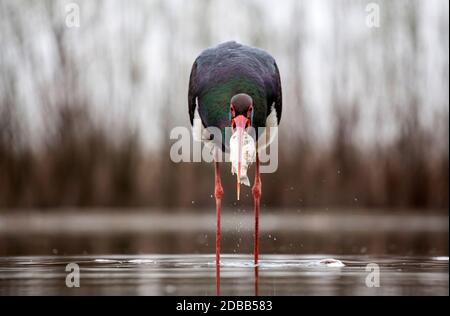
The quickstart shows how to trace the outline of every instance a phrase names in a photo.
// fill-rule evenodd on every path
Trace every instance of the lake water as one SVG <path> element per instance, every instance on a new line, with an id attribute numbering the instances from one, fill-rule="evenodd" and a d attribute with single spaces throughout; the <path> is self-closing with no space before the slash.
<path id="1" fill-rule="evenodd" d="M 449 282 L 448 271 L 448 257 L 394 257 L 342 256 L 332 259 L 327 255 L 307 256 L 269 255 L 262 256 L 258 269 L 258 279 L 255 278 L 255 269 L 250 256 L 236 255 L 222 255 L 220 291 L 222 295 L 255 295 L 256 290 L 258 295 L 448 295 Z M 0 259 L 0 295 L 199 295 L 216 295 L 216 280 L 214 255 L 148 255 L 146 256 L 78 256 L 74 257 L 60 256 L 5 257 Z M 66 266 L 70 263 L 77 263 L 80 268 L 80 287 L 66 287 Z M 378 264 L 380 273 L 379 287 L 367 287 L 366 282 L 369 272 L 365 270 L 368 263 Z"/>
<path id="2" fill-rule="evenodd" d="M 328 214 L 324 213 L 278 214 L 266 212 L 261 218 L 260 263 L 255 268 L 251 255 L 253 244 L 253 217 L 245 212 L 224 211 L 222 225 L 222 253 L 220 271 L 220 295 L 449 295 L 448 254 L 448 215 L 425 216 L 420 214 L 394 215 L 355 213 Z M 16 214 L 0 214 L 0 295 L 215 295 L 218 289 L 214 252 L 215 218 L 213 214 L 152 214 L 141 212 L 98 212 L 84 213 L 72 211 L 55 213 L 20 212 Z M 70 271 L 65 270 L 69 263 L 76 263 L 80 269 L 80 287 L 67 287 L 66 278 Z M 376 270 L 379 270 L 379 287 L 374 280 Z"/>

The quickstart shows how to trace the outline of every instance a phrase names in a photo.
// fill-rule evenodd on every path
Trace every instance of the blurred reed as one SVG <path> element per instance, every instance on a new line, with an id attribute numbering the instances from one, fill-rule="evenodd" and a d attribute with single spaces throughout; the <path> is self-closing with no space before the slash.
<path id="1" fill-rule="evenodd" d="M 175 164 L 169 160 L 169 129 L 177 125 L 188 125 L 186 94 L 190 65 L 200 50 L 234 34 L 223 34 L 223 25 L 213 19 L 224 6 L 217 1 L 200 2 L 190 6 L 176 1 L 133 2 L 125 8 L 117 2 L 80 2 L 83 16 L 81 30 L 68 29 L 64 24 L 64 1 L 43 1 L 36 3 L 2 0 L 0 6 L 0 207 L 7 211 L 17 208 L 96 207 L 156 207 L 162 210 L 186 208 L 201 209 L 213 205 L 213 174 L 211 165 L 194 163 Z M 332 20 L 331 62 L 324 64 L 328 85 L 322 91 L 331 97 L 329 108 L 312 114 L 310 88 L 316 84 L 305 61 L 312 42 L 306 23 L 310 2 L 287 2 L 286 23 L 257 17 L 268 13 L 272 2 L 247 1 L 236 11 L 236 3 L 229 4 L 236 16 L 230 15 L 238 24 L 247 17 L 255 22 L 242 28 L 242 39 L 272 51 L 279 62 L 283 78 L 285 111 L 281 126 L 278 173 L 263 176 L 263 207 L 298 210 L 307 207 L 338 208 L 386 208 L 391 210 L 412 209 L 447 212 L 449 183 L 448 138 L 448 4 L 435 25 L 441 32 L 434 48 L 444 66 L 434 64 L 429 55 L 423 56 L 423 30 L 429 26 L 418 14 L 424 9 L 419 1 L 397 4 L 382 2 L 390 9 L 384 29 L 364 40 L 347 33 L 344 20 L 348 19 L 347 12 L 362 7 L 358 1 L 345 2 L 338 7 L 328 2 L 322 2 Z M 225 205 L 234 206 L 234 178 L 227 175 L 229 166 L 224 164 Z M 447 89 L 424 96 L 419 93 L 424 74 Z M 381 64 L 371 65 L 367 55 L 380 55 Z M 395 32 L 402 32 L 403 46 L 397 46 Z M 363 90 L 356 92 L 354 80 L 363 80 Z M 324 137 L 318 130 L 324 123 L 329 130 Z M 362 142 L 360 134 L 368 131 L 372 136 Z M 386 139 L 382 133 L 394 129 Z M 151 54 L 153 46 L 159 48 L 158 53 Z"/>

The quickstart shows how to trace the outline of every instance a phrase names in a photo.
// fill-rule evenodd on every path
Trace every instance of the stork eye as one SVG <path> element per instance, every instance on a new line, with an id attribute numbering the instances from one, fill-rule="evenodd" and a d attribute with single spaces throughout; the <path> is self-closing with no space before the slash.
<path id="1" fill-rule="evenodd" d="M 232 117 L 235 117 L 235 110 L 233 104 L 231 104 L 230 107 L 230 111 L 232 115 Z"/>

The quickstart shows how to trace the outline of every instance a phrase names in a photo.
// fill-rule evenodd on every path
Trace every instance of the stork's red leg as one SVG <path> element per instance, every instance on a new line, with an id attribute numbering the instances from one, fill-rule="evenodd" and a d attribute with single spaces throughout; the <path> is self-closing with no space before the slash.
<path id="1" fill-rule="evenodd" d="M 261 186 L 259 159 L 259 156 L 257 152 L 256 157 L 255 180 L 252 190 L 254 201 L 255 224 L 254 239 L 254 262 L 256 266 L 258 264 L 259 250 L 259 214 L 260 208 Z"/>
<path id="2" fill-rule="evenodd" d="M 216 218 L 217 222 L 216 233 L 216 294 L 220 296 L 220 219 L 221 205 L 221 201 L 223 194 L 223 189 L 221 183 L 220 171 L 219 166 L 219 162 L 215 160 L 215 189 L 216 211 Z"/>

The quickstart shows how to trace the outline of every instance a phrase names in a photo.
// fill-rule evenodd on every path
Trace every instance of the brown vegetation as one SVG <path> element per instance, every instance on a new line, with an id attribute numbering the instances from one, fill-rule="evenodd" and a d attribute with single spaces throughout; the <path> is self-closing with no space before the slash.
<path id="1" fill-rule="evenodd" d="M 186 87 L 190 64 L 198 51 L 214 42 L 212 31 L 202 30 L 201 38 L 192 44 L 192 56 L 174 43 L 183 37 L 179 33 L 184 21 L 177 21 L 171 10 L 163 5 L 153 7 L 166 24 L 174 38 L 161 44 L 167 47 L 170 72 L 163 73 L 153 89 L 141 70 L 143 39 L 149 30 L 147 23 L 138 31 L 121 26 L 123 43 L 118 49 L 122 68 L 115 68 L 113 57 L 93 56 L 87 50 L 81 58 L 69 30 L 62 25 L 57 10 L 50 0 L 40 5 L 34 4 L 27 7 L 23 2 L 3 4 L 0 18 L 8 28 L 1 30 L 0 75 L 0 207 L 5 209 L 16 208 L 147 206 L 169 209 L 212 207 L 213 172 L 211 165 L 194 163 L 175 164 L 169 160 L 169 128 L 181 124 L 187 125 Z M 332 105 L 331 138 L 325 141 L 317 141 L 315 125 L 310 117 L 304 89 L 304 64 L 300 62 L 307 40 L 303 40 L 307 31 L 299 27 L 291 34 L 295 39 L 284 49 L 275 53 L 284 71 L 284 99 L 287 110 L 281 125 L 279 167 L 277 173 L 263 176 L 263 206 L 296 210 L 306 207 L 336 208 L 341 207 L 357 208 L 424 209 L 447 211 L 449 205 L 448 90 L 443 92 L 447 99 L 438 104 L 436 113 L 431 110 L 433 119 L 425 126 L 421 120 L 422 113 L 429 105 L 421 99 L 416 90 L 421 81 L 416 60 L 420 60 L 420 45 L 415 45 L 406 64 L 400 64 L 407 57 L 386 56 L 382 76 L 374 81 L 391 80 L 386 86 L 391 88 L 384 99 L 392 102 L 392 112 L 386 113 L 381 107 L 372 117 L 379 129 L 387 115 L 394 121 L 396 133 L 386 142 L 372 136 L 370 141 L 362 144 L 357 135 L 365 123 L 359 116 L 367 98 L 376 100 L 378 91 L 370 91 L 374 80 L 370 65 L 365 64 L 366 42 L 348 46 L 336 44 L 334 59 L 342 66 L 334 68 L 330 77 L 333 98 Z M 46 81 L 39 54 L 29 47 L 26 20 L 19 17 L 22 8 L 47 21 L 51 45 L 47 48 L 53 59 L 50 79 Z M 156 101 L 149 98 L 145 101 L 152 109 L 146 118 L 149 124 L 158 125 L 162 136 L 158 146 L 147 146 L 143 140 L 146 131 L 136 127 L 124 113 L 131 109 L 147 88 L 162 92 Z M 111 101 L 124 110 L 117 115 L 115 121 L 102 120 L 94 109 L 98 104 L 83 76 L 90 64 L 104 70 L 99 74 L 106 80 L 110 98 L 101 101 L 108 112 Z M 25 116 L 33 115 L 22 107 L 24 95 L 30 90 L 23 81 L 22 73 L 26 68 L 34 85 L 32 98 L 44 118 L 40 128 L 44 130 L 38 137 Z M 366 72 L 368 95 L 358 96 L 342 90 L 342 85 L 350 90 L 347 58 L 361 62 Z M 408 33 L 405 37 L 415 43 L 417 35 L 415 15 L 421 7 L 415 2 L 404 21 L 390 22 L 389 26 L 407 25 Z M 223 165 L 225 205 L 234 205 L 234 178 L 229 175 L 229 165 Z M 444 43 L 436 50 L 447 49 L 446 69 L 434 69 L 439 82 L 448 87 L 448 28 L 443 35 Z M 276 47 L 283 39 L 271 43 L 269 30 L 261 29 L 259 33 L 249 34 L 250 39 L 258 45 Z M 387 54 L 396 39 L 381 31 L 375 37 L 382 54 Z M 81 21 L 92 27 L 99 18 L 97 13 Z M 119 101 L 115 96 L 118 89 L 124 89 L 130 93 Z M 335 8 L 337 26 L 347 17 Z M 346 37 L 341 28 L 336 28 L 335 42 Z M 304 7 L 295 5 L 294 14 L 304 16 Z M 116 86 L 107 79 L 121 77 L 121 86 Z M 193 14 L 202 15 L 208 8 L 197 8 Z M 6 55 L 17 54 L 15 63 Z M 243 8 L 254 12 L 253 3 Z M 104 4 L 102 1 L 93 12 L 98 12 Z M 87 38 L 99 41 L 98 34 Z M 291 131 L 293 126 L 299 127 L 295 134 Z M 410 68 L 418 70 L 412 77 Z M 400 91 L 408 96 L 402 98 Z"/>

